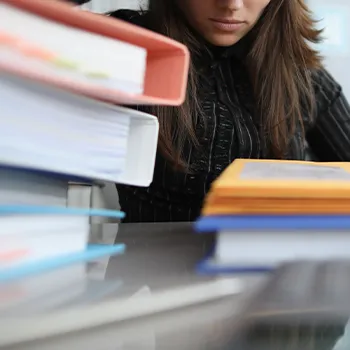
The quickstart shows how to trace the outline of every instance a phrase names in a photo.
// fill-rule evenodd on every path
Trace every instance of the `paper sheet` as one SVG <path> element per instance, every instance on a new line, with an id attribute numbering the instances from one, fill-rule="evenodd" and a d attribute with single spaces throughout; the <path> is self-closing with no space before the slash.
<path id="1" fill-rule="evenodd" d="M 343 169 L 335 166 L 324 166 L 305 164 L 300 164 L 292 163 L 288 164 L 284 163 L 246 163 L 242 171 L 240 177 L 241 180 L 269 180 L 267 179 L 283 180 L 346 180 L 350 181 L 350 173 Z"/>

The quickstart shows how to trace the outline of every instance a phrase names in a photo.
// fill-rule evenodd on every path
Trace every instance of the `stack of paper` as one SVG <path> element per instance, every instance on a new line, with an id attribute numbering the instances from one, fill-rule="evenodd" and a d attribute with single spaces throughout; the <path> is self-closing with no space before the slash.
<path id="1" fill-rule="evenodd" d="M 246 269 L 261 270 L 268 270 L 283 261 L 297 259 L 317 259 L 350 258 L 350 252 L 346 247 L 350 240 L 348 233 L 350 226 L 350 163 L 323 163 L 267 160 L 248 160 L 238 159 L 232 163 L 212 186 L 205 202 L 201 217 L 196 224 L 196 229 L 201 232 L 219 232 L 215 253 L 201 268 L 212 270 L 223 269 L 230 271 Z"/>
<path id="2" fill-rule="evenodd" d="M 116 107 L 112 107 L 50 87 L 2 74 L 0 81 L 0 99 L 2 107 L 1 112 L 5 117 L 1 120 L 0 137 L 0 162 L 9 166 L 18 166 L 93 179 L 116 180 L 126 166 L 127 151 L 130 122 L 130 115 L 129 110 Z"/>
<path id="3" fill-rule="evenodd" d="M 185 46 L 162 36 L 119 20 L 79 10 L 65 2 L 40 0 L 27 1 L 19 0 L 1 0 L 0 8 L 0 102 L 3 107 L 2 129 L 0 149 L 6 150 L 0 157 L 0 161 L 13 166 L 26 162 L 25 166 L 60 173 L 64 173 L 89 179 L 98 179 L 140 186 L 147 186 L 152 182 L 158 135 L 158 121 L 155 116 L 115 106 L 115 104 L 130 105 L 180 105 L 185 97 L 189 59 L 189 53 Z"/>
<path id="4" fill-rule="evenodd" d="M 41 74 L 57 78 L 70 80 L 77 84 L 89 84 L 99 87 L 106 87 L 132 93 L 143 94 L 144 76 L 145 76 L 147 51 L 143 48 L 121 41 L 116 41 L 107 37 L 64 25 L 8 5 L 2 4 L 0 8 L 1 19 L 0 23 L 1 41 L 1 61 L 5 62 L 10 61 L 17 69 L 40 70 Z"/>
<path id="5" fill-rule="evenodd" d="M 0 226 L 0 288 L 10 280 L 70 264 L 88 260 L 97 256 L 122 253 L 124 246 L 88 246 L 90 216 L 107 216 L 121 219 L 125 215 L 118 211 L 96 210 L 85 208 L 67 207 L 68 182 L 88 183 L 103 180 L 139 186 L 148 186 L 153 178 L 159 124 L 155 116 L 117 105 L 135 105 L 146 104 L 179 105 L 184 101 L 190 55 L 184 45 L 122 21 L 79 10 L 66 2 L 57 0 L 0 0 Z"/>

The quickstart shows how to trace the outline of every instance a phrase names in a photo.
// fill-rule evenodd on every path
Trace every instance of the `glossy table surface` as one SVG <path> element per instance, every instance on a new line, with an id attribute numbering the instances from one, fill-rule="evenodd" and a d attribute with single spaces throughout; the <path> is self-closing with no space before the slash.
<path id="1" fill-rule="evenodd" d="M 153 350 L 164 349 L 179 349 L 183 350 L 212 349 L 281 350 L 285 348 L 292 350 L 332 350 L 345 325 L 330 325 L 321 329 L 311 325 L 306 329 L 293 328 L 280 330 L 276 326 L 269 329 L 249 330 L 242 328 L 240 312 L 247 301 L 265 280 L 267 276 L 240 276 L 236 277 L 244 282 L 244 292 L 238 295 L 223 298 L 213 301 L 137 319 L 125 322 L 119 322 L 83 331 L 63 335 L 22 345 L 7 347 L 13 349 L 100 349 L 134 350 L 141 349 Z M 214 235 L 197 235 L 192 232 L 191 223 L 160 223 L 156 224 L 106 224 L 100 227 L 95 226 L 92 241 L 102 243 L 125 243 L 128 251 L 123 255 L 102 261 L 90 267 L 90 278 L 99 283 L 122 281 L 121 285 L 109 298 L 133 295 L 146 287 L 150 292 L 174 288 L 208 280 L 210 278 L 196 275 L 195 270 L 196 263 L 205 256 L 215 241 Z"/>

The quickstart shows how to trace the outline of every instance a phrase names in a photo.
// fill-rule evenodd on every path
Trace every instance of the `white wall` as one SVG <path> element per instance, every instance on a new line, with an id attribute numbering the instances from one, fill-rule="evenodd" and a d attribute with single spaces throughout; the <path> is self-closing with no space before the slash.
<path id="1" fill-rule="evenodd" d="M 346 96 L 350 101 L 350 74 L 348 70 L 348 64 L 350 61 L 350 4 L 349 0 L 308 0 L 310 7 L 314 12 L 316 19 L 320 20 L 319 25 L 320 27 L 325 28 L 324 36 L 326 40 L 319 47 L 325 59 L 324 63 L 329 70 L 342 86 Z"/>
<path id="2" fill-rule="evenodd" d="M 123 8 L 128 9 L 139 9 L 141 5 L 143 7 L 147 5 L 147 0 L 92 0 L 87 4 L 83 6 L 86 9 L 88 9 L 92 11 L 100 13 L 104 13 L 109 11 Z"/>

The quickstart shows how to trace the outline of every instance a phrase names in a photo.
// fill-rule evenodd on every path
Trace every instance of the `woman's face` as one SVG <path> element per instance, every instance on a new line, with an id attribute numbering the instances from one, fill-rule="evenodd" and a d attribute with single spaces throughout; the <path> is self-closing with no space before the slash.
<path id="1" fill-rule="evenodd" d="M 210 43 L 217 46 L 229 46 L 235 44 L 251 30 L 256 23 L 271 0 L 178 0 L 181 9 L 184 13 L 187 19 L 194 29 L 198 32 Z"/>

